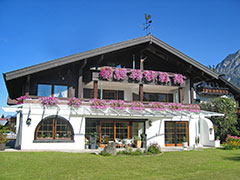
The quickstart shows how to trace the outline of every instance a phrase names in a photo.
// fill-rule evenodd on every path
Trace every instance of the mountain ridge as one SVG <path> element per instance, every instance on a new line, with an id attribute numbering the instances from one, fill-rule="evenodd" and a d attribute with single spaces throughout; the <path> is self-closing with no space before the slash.
<path id="1" fill-rule="evenodd" d="M 218 64 L 217 64 L 216 68 L 216 72 L 220 74 L 225 74 L 225 79 L 226 79 L 240 88 L 240 48 L 237 52 L 230 54 Z"/>

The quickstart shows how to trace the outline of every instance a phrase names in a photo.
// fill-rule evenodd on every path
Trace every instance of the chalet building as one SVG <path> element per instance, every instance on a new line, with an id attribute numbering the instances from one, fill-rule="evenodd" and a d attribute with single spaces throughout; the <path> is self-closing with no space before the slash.
<path id="1" fill-rule="evenodd" d="M 145 147 L 152 143 L 158 143 L 161 147 L 172 146 L 181 146 L 184 138 L 190 147 L 197 144 L 203 146 L 215 146 L 214 126 L 208 118 L 212 116 L 222 116 L 223 114 L 200 110 L 196 103 L 196 92 L 199 93 L 203 90 L 196 86 L 204 82 L 222 82 L 221 76 L 198 62 L 153 36 L 149 35 L 141 37 L 54 60 L 17 70 L 5 73 L 4 77 L 9 96 L 8 101 L 8 106 L 2 108 L 7 112 L 17 112 L 17 135 L 16 146 L 22 149 L 55 150 L 63 149 L 80 150 L 85 148 L 89 141 L 93 142 L 94 136 L 98 147 L 104 147 L 108 142 L 115 141 L 119 147 L 127 144 L 133 147 L 133 139 L 141 138 L 142 142 L 141 146 Z M 229 87 L 222 83 L 218 83 L 223 89 L 222 93 L 230 92 Z"/>

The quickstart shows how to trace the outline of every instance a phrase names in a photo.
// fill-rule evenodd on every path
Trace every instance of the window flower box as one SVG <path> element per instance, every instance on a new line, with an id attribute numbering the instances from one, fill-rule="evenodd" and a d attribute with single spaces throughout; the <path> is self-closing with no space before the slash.
<path id="1" fill-rule="evenodd" d="M 145 108 L 143 103 L 139 102 L 132 102 L 130 105 L 130 109 L 137 110 L 144 110 Z"/>
<path id="2" fill-rule="evenodd" d="M 125 104 L 123 100 L 111 100 L 110 103 L 110 107 L 112 107 L 114 109 L 122 109 L 126 108 L 124 104 Z"/>
<path id="3" fill-rule="evenodd" d="M 160 72 L 158 73 L 159 75 L 158 74 L 159 82 L 168 84 L 170 82 L 170 78 L 168 73 L 166 72 Z"/>
<path id="4" fill-rule="evenodd" d="M 174 74 L 174 84 L 178 84 L 183 85 L 184 83 L 184 76 L 181 74 Z"/>
<path id="5" fill-rule="evenodd" d="M 145 70 L 147 71 L 144 71 L 143 75 L 144 73 L 144 78 L 147 82 L 151 82 L 155 80 L 156 80 L 157 76 L 157 73 L 155 71 L 149 70 Z"/>
<path id="6" fill-rule="evenodd" d="M 127 69 L 123 68 L 116 68 L 113 76 L 115 80 L 119 80 L 117 81 L 123 80 L 127 78 Z"/>
<path id="7" fill-rule="evenodd" d="M 108 108 L 107 107 L 107 104 L 105 100 L 97 99 L 92 99 L 91 101 L 90 99 L 91 108 L 104 109 Z"/>
<path id="8" fill-rule="evenodd" d="M 102 79 L 111 80 L 113 76 L 113 71 L 111 67 L 103 67 L 102 69 L 101 67 L 100 74 L 100 75 Z"/>
<path id="9" fill-rule="evenodd" d="M 81 103 L 81 100 L 77 98 L 74 97 L 68 100 L 68 104 L 69 106 L 77 108 L 80 107 Z"/>
<path id="10" fill-rule="evenodd" d="M 143 74 L 141 70 L 137 69 L 131 69 L 130 72 L 129 78 L 131 78 L 133 80 L 138 81 L 136 82 L 142 81 L 143 77 Z"/>
<path id="11" fill-rule="evenodd" d="M 59 98 L 53 97 L 41 97 L 40 99 L 39 97 L 40 104 L 44 105 L 42 106 L 48 106 L 46 107 L 51 106 L 56 106 L 57 105 L 59 100 L 57 99 Z"/>
<path id="12" fill-rule="evenodd" d="M 158 102 L 152 102 L 149 104 L 152 110 L 158 110 L 162 111 L 166 110 L 166 105 L 164 103 Z"/>

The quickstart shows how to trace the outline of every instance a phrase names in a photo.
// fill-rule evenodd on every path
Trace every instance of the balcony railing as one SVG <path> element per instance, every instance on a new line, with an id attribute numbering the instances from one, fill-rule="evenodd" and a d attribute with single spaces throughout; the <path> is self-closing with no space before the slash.
<path id="1" fill-rule="evenodd" d="M 229 93 L 228 88 L 224 88 L 212 87 L 198 87 L 197 90 L 199 94 L 212 95 L 220 96 L 221 95 L 228 95 Z"/>
<path id="2" fill-rule="evenodd" d="M 119 68 L 104 67 L 96 69 L 91 69 L 92 71 L 92 81 L 97 81 L 101 80 L 103 81 L 118 82 L 129 83 L 146 84 L 157 85 L 172 86 L 176 86 L 185 87 L 186 82 L 185 84 L 186 77 L 180 74 L 178 74 L 163 72 L 148 70 L 131 69 Z"/>

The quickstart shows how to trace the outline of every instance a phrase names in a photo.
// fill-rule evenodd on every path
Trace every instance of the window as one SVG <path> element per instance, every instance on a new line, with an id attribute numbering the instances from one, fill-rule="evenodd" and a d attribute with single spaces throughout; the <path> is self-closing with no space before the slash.
<path id="1" fill-rule="evenodd" d="M 36 129 L 35 139 L 38 140 L 73 140 L 73 131 L 71 126 L 69 122 L 63 118 L 58 116 L 54 116 L 53 118 L 52 116 L 42 120 L 38 125 Z"/>
<path id="2" fill-rule="evenodd" d="M 156 93 L 150 93 L 144 92 L 144 101 L 150 101 L 165 102 L 173 102 L 173 94 Z"/>
<path id="3" fill-rule="evenodd" d="M 37 96 L 51 96 L 52 92 L 52 85 L 38 84 L 38 89 Z"/>
<path id="4" fill-rule="evenodd" d="M 37 96 L 52 96 L 62 98 L 60 97 L 67 98 L 68 96 L 68 87 L 63 85 L 58 85 L 42 84 L 38 84 Z"/>
<path id="5" fill-rule="evenodd" d="M 112 99 L 119 100 L 124 100 L 124 91 L 110 90 L 103 90 L 103 99 L 110 99 L 108 100 Z M 90 89 L 84 88 L 83 93 L 83 97 L 86 98 L 91 98 L 89 99 L 93 98 L 93 89 Z M 98 98 L 100 98 L 100 91 L 98 88 Z"/>

